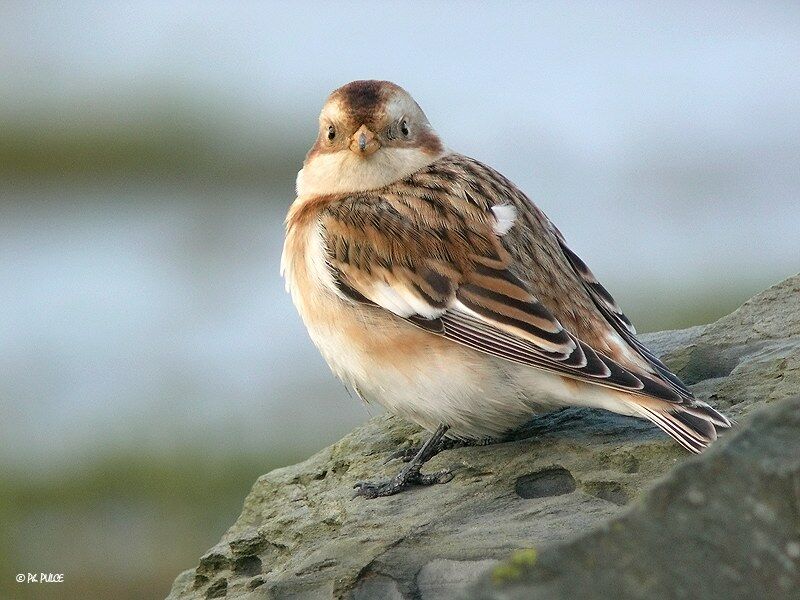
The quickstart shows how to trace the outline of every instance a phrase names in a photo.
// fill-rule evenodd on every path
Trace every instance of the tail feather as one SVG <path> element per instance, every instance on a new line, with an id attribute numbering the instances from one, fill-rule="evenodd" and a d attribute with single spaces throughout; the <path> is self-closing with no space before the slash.
<path id="1" fill-rule="evenodd" d="M 705 403 L 695 400 L 692 405 L 677 405 L 665 403 L 661 406 L 636 404 L 636 409 L 642 416 L 650 420 L 679 443 L 683 447 L 694 453 L 699 453 L 717 438 L 717 428 L 725 428 L 730 427 L 730 421 L 720 413 Z"/>
<path id="2" fill-rule="evenodd" d="M 685 411 L 701 419 L 710 421 L 716 425 L 723 428 L 727 428 L 731 427 L 731 420 L 704 402 L 694 399 L 693 401 L 694 405 L 684 405 L 680 407 Z"/>

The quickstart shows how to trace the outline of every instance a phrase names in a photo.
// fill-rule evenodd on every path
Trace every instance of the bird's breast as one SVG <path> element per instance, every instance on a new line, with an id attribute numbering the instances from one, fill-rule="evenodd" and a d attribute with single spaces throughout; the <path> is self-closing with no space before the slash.
<path id="1" fill-rule="evenodd" d="M 293 220 L 290 213 L 282 260 L 282 271 L 286 281 L 286 286 L 311 338 L 335 374 L 347 383 L 363 389 L 369 381 L 390 380 L 397 386 L 407 385 L 417 377 L 423 365 L 432 363 L 463 362 L 466 355 L 474 359 L 473 352 L 446 339 L 419 328 L 380 307 L 354 302 L 340 295 L 326 261 L 327 252 L 318 219 L 311 219 L 303 221 Z"/>

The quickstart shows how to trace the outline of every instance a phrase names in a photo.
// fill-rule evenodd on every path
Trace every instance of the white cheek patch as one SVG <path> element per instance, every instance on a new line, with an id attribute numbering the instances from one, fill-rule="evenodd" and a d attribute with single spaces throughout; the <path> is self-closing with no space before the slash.
<path id="1" fill-rule="evenodd" d="M 511 228 L 515 222 L 518 215 L 516 207 L 511 204 L 503 204 L 490 207 L 495 217 L 496 221 L 493 227 L 495 233 L 499 236 L 505 235 Z"/>

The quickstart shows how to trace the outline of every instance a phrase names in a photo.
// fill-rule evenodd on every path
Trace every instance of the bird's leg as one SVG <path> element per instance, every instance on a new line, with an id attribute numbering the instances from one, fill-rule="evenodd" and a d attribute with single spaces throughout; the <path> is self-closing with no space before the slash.
<path id="1" fill-rule="evenodd" d="M 433 457 L 441 450 L 440 443 L 449 427 L 442 424 L 422 446 L 416 454 L 395 477 L 387 481 L 375 483 L 371 482 L 356 482 L 354 496 L 362 496 L 368 499 L 393 495 L 412 485 L 429 485 L 439 483 L 446 483 L 452 479 L 452 473 L 447 469 L 431 474 L 424 474 L 420 472 L 422 465 Z"/>
<path id="2" fill-rule="evenodd" d="M 441 439 L 437 445 L 436 454 L 445 450 L 459 448 L 484 446 L 493 444 L 502 443 L 510 440 L 510 436 L 506 435 L 501 437 L 473 440 L 469 439 L 447 438 Z M 412 446 L 407 448 L 401 449 L 389 455 L 384 464 L 396 459 L 406 463 L 411 461 L 419 452 L 422 446 Z"/>

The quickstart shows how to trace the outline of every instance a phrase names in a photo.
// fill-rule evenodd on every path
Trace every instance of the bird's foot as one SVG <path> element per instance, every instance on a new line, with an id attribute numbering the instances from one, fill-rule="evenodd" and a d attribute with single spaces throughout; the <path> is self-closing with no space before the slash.
<path id="1" fill-rule="evenodd" d="M 430 485 L 447 483 L 453 479 L 453 474 L 448 468 L 434 473 L 426 474 L 421 473 L 418 468 L 406 474 L 405 469 L 389 480 L 380 482 L 361 481 L 355 484 L 354 498 L 359 496 L 369 499 L 393 495 L 415 485 Z"/>
<path id="2" fill-rule="evenodd" d="M 449 470 L 444 470 L 430 474 L 421 474 L 421 466 L 439 452 L 441 443 L 448 428 L 446 425 L 440 425 L 431 437 L 421 446 L 398 474 L 390 480 L 382 482 L 356 482 L 354 497 L 362 496 L 368 499 L 393 495 L 413 485 L 429 485 L 449 482 L 454 477 Z"/>

